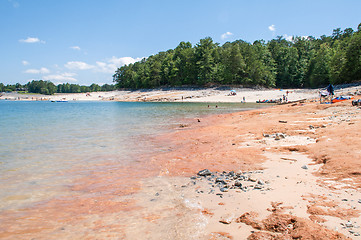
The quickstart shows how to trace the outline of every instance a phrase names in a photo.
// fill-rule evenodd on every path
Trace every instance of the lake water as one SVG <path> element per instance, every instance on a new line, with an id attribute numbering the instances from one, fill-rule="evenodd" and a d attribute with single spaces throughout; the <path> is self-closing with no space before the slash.
<path id="1" fill-rule="evenodd" d="M 31 208 L 47 201 L 73 194 L 74 189 L 71 188 L 78 179 L 87 176 L 93 172 L 101 170 L 108 166 L 130 169 L 141 161 L 149 161 L 145 159 L 139 160 L 137 156 L 153 151 L 163 151 L 162 146 L 156 145 L 149 139 L 153 136 L 172 130 L 189 119 L 215 114 L 235 112 L 260 107 L 255 104 L 236 104 L 218 103 L 217 109 L 215 103 L 144 103 L 104 102 L 42 102 L 0 101 L 0 213 L 7 211 L 17 212 L 24 208 Z M 122 176 L 113 176 L 119 180 Z M 112 181 L 111 177 L 108 182 Z"/>

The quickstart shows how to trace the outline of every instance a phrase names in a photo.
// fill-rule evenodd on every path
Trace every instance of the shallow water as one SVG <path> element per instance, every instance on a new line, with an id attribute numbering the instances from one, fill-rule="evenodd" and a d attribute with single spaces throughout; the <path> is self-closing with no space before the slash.
<path id="1" fill-rule="evenodd" d="M 9 211 L 17 212 L 24 208 L 31 208 L 45 202 L 74 194 L 74 186 L 83 178 L 92 176 L 92 173 L 101 171 L 108 172 L 114 169 L 125 169 L 135 171 L 145 162 L 150 159 L 138 159 L 137 156 L 150 152 L 163 151 L 162 146 L 157 145 L 149 139 L 155 135 L 170 131 L 188 119 L 198 118 L 207 115 L 234 112 L 260 107 L 254 104 L 240 104 L 176 103 L 134 103 L 112 102 L 66 102 L 62 103 L 40 102 L 0 101 L 0 212 Z M 119 182 L 128 181 L 132 175 L 125 174 L 109 175 L 106 182 L 108 191 L 112 191 L 111 184 L 115 179 Z M 82 186 L 75 189 L 82 189 L 84 195 L 90 192 L 85 193 Z M 93 193 L 99 187 L 94 184 Z M 83 193 L 78 190 L 77 197 Z"/>

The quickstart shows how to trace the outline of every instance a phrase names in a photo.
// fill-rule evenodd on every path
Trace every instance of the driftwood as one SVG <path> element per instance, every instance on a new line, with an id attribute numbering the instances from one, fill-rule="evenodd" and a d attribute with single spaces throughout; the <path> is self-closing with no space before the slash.
<path id="1" fill-rule="evenodd" d="M 299 103 L 303 103 L 308 99 L 299 99 L 301 100 L 297 100 L 285 102 L 278 103 L 279 105 L 288 104 Z"/>
<path id="2" fill-rule="evenodd" d="M 282 157 L 281 159 L 284 160 L 296 162 L 298 160 L 289 158 Z"/>

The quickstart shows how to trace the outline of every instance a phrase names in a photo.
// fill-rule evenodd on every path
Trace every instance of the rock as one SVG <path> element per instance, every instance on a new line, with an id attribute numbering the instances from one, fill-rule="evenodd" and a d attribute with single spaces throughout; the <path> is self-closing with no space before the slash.
<path id="1" fill-rule="evenodd" d="M 221 223 L 226 224 L 230 224 L 232 221 L 234 217 L 230 214 L 225 214 L 227 215 L 222 216 L 220 220 L 218 221 Z"/>
<path id="2" fill-rule="evenodd" d="M 309 168 L 305 165 L 304 165 L 300 168 L 307 170 Z"/>
<path id="3" fill-rule="evenodd" d="M 239 176 L 238 179 L 241 180 L 246 180 L 246 178 L 243 174 L 242 176 Z"/>
<path id="4" fill-rule="evenodd" d="M 215 182 L 217 183 L 226 184 L 227 184 L 225 180 L 222 178 L 216 178 Z"/>
<path id="5" fill-rule="evenodd" d="M 260 185 L 264 185 L 265 183 L 261 180 L 259 180 L 256 182 Z"/>
<path id="6" fill-rule="evenodd" d="M 254 185 L 254 189 L 262 189 L 264 187 L 258 184 L 255 186 Z"/>
<path id="7" fill-rule="evenodd" d="M 352 228 L 353 226 L 352 222 L 349 221 L 344 225 L 348 228 Z"/>
<path id="8" fill-rule="evenodd" d="M 361 203 L 361 199 L 360 200 L 359 198 L 358 203 Z"/>
<path id="9" fill-rule="evenodd" d="M 234 184 L 234 186 L 238 187 L 242 187 L 242 185 L 241 181 L 237 180 L 236 180 Z"/>
<path id="10" fill-rule="evenodd" d="M 248 176 L 248 181 L 255 182 L 258 180 L 253 177 L 251 175 L 249 178 Z"/>
<path id="11" fill-rule="evenodd" d="M 193 177 L 190 177 L 190 179 L 194 180 L 198 177 L 195 176 L 191 176 Z"/>
<path id="12" fill-rule="evenodd" d="M 311 130 L 315 128 L 314 126 L 310 125 L 309 124 L 309 129 L 311 129 Z"/>
<path id="13" fill-rule="evenodd" d="M 207 176 L 212 174 L 212 172 L 210 171 L 211 170 L 206 169 L 199 171 L 197 174 L 197 175 L 202 176 Z"/>
<path id="14" fill-rule="evenodd" d="M 281 139 L 279 135 L 276 135 L 275 138 L 275 140 L 280 140 Z"/>
<path id="15" fill-rule="evenodd" d="M 287 123 L 287 121 L 283 120 L 279 120 L 280 123 Z"/>
<path id="16" fill-rule="evenodd" d="M 263 137 L 270 137 L 270 135 L 268 134 L 263 134 Z"/>
<path id="17" fill-rule="evenodd" d="M 281 133 L 277 133 L 277 136 L 281 139 L 283 139 L 287 136 L 285 134 Z"/>
<path id="18" fill-rule="evenodd" d="M 228 192 L 228 188 L 224 187 L 223 187 L 219 189 L 221 190 L 219 191 L 224 192 Z"/>

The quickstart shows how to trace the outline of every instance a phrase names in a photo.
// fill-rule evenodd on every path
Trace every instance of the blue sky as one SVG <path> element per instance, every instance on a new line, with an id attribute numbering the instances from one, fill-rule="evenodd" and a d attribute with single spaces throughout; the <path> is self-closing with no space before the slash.
<path id="1" fill-rule="evenodd" d="M 83 85 L 112 83 L 112 76 L 116 68 L 156 53 L 174 48 L 182 41 L 189 41 L 194 45 L 202 38 L 209 36 L 219 43 L 240 39 L 250 42 L 261 39 L 268 41 L 278 36 L 312 36 L 331 35 L 333 29 L 340 27 L 342 30 L 349 27 L 356 29 L 361 20 L 361 0 L 349 0 L 337 1 L 333 0 L 279 1 L 255 0 L 251 1 L 239 0 L 191 0 L 165 1 L 157 0 L 135 0 L 131 1 L 115 0 L 0 0 L 0 82 L 7 84 L 24 83 L 33 80 L 50 80 L 56 84 L 67 82 Z"/>

